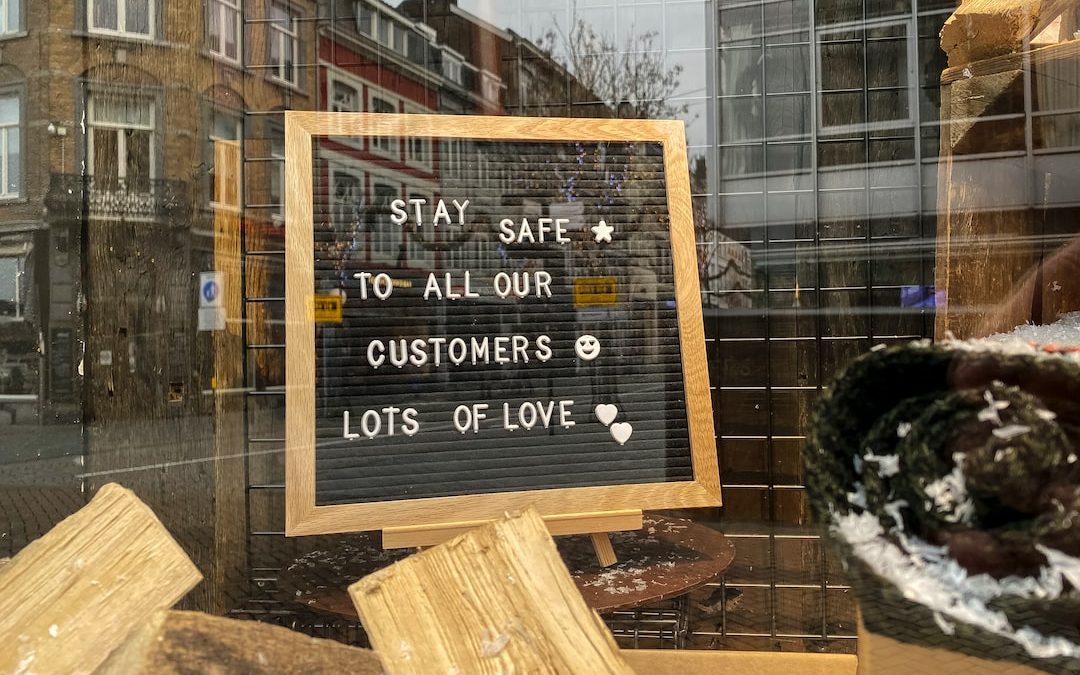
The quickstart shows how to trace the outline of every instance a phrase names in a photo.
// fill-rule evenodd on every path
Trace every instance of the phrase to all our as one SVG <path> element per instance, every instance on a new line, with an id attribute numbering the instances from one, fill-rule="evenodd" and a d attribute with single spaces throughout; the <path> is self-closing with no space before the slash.
<path id="1" fill-rule="evenodd" d="M 370 340 L 363 352 L 367 364 L 374 369 L 384 368 L 463 367 L 468 365 L 546 362 L 554 356 L 550 335 L 525 336 L 516 334 L 495 336 L 402 338 Z M 573 399 L 525 401 L 519 405 L 478 403 L 456 405 L 451 415 L 453 427 L 460 433 L 478 433 L 500 423 L 505 431 L 528 431 L 556 426 L 568 429 L 575 426 Z M 421 418 L 415 407 L 390 405 L 363 411 L 357 417 L 343 411 L 343 438 L 355 440 L 397 435 L 412 436 L 421 431 Z M 470 200 L 410 198 L 390 201 L 390 220 L 394 225 L 422 228 L 456 224 L 465 227 Z M 503 217 L 496 225 L 498 240 L 505 246 L 545 243 L 570 245 L 570 219 L 553 217 L 525 218 L 518 220 Z M 552 298 L 552 275 L 545 270 L 496 272 L 491 279 L 491 289 L 500 299 L 533 297 L 541 300 Z M 423 301 L 454 301 L 479 297 L 471 271 L 463 270 L 456 281 L 453 272 L 429 273 L 422 295 Z M 352 276 L 359 281 L 359 300 L 380 302 L 391 298 L 396 286 L 388 273 L 357 272 Z M 596 419 L 609 429 L 613 440 L 623 446 L 633 432 L 630 422 L 616 422 L 618 406 L 601 402 L 592 412 Z M 602 349 L 597 337 L 584 333 L 575 339 L 574 352 L 584 362 L 596 360 Z M 601 219 L 590 230 L 595 244 L 610 244 L 615 228 Z"/>

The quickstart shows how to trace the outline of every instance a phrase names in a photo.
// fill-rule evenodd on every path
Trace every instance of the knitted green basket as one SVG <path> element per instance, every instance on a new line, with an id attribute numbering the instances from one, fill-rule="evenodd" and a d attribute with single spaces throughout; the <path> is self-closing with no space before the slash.
<path id="1" fill-rule="evenodd" d="M 806 445 L 807 484 L 815 517 L 835 538 L 856 588 L 866 629 L 898 640 L 988 658 L 1011 660 L 1052 672 L 1080 672 L 1080 447 L 1080 358 L 1075 354 L 1050 354 L 1027 344 L 950 343 L 936 346 L 925 341 L 872 352 L 851 363 L 822 396 Z"/>

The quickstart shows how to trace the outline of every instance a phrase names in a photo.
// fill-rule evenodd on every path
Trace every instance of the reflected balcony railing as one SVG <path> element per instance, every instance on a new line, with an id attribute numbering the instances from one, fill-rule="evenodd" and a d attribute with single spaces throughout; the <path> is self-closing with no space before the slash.
<path id="1" fill-rule="evenodd" d="M 92 176 L 73 174 L 52 174 L 46 204 L 49 209 L 76 218 L 84 216 L 95 219 L 118 219 L 166 223 L 178 219 L 184 219 L 191 211 L 190 197 L 187 182 L 168 179 L 142 179 L 135 181 L 111 177 L 102 179 Z"/>

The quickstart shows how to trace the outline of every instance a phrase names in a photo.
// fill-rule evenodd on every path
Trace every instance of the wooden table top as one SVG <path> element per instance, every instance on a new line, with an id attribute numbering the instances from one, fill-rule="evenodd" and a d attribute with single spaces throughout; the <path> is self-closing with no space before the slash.
<path id="1" fill-rule="evenodd" d="M 605 569 L 599 566 L 588 535 L 557 537 L 556 543 L 578 587 L 589 606 L 603 612 L 645 605 L 687 593 L 719 577 L 734 560 L 734 546 L 723 534 L 706 526 L 682 519 L 645 514 L 642 530 L 612 533 L 611 540 L 619 562 Z M 356 611 L 346 591 L 347 587 L 366 575 L 412 554 L 414 549 L 383 550 L 376 535 L 362 534 L 346 537 L 332 548 L 314 551 L 294 560 L 280 575 L 279 590 L 288 599 L 317 612 L 351 620 L 359 620 Z"/>

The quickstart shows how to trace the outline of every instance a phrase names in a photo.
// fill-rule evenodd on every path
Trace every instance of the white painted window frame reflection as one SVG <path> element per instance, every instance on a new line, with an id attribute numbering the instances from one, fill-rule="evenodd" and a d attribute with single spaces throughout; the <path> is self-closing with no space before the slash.
<path id="1" fill-rule="evenodd" d="M 338 207 L 345 206 L 356 208 L 360 218 L 354 236 L 360 240 L 363 245 L 359 253 L 365 260 L 368 256 L 368 229 L 363 221 L 364 207 L 364 196 L 367 177 L 363 171 L 347 167 L 328 160 L 327 165 L 329 182 L 327 195 L 332 217 L 337 225 L 336 218 Z M 356 181 L 357 191 L 356 202 L 348 203 L 338 199 L 336 192 L 336 182 L 340 176 L 347 176 Z"/>
<path id="2" fill-rule="evenodd" d="M 23 240 L 21 244 L 21 249 L 14 249 L 19 243 L 0 246 L 0 259 L 14 260 L 15 270 L 13 279 L 14 293 L 13 302 L 15 315 L 2 320 L 8 322 L 25 321 L 23 310 L 24 277 L 26 273 L 26 260 L 33 248 L 31 242 Z"/>
<path id="3" fill-rule="evenodd" d="M 297 24 L 299 19 L 298 13 L 291 5 L 275 2 L 270 5 L 271 16 L 267 24 L 267 59 L 271 67 L 270 78 L 280 83 L 294 87 L 298 86 L 299 80 L 299 66 L 298 61 L 300 54 L 299 31 Z M 292 80 L 285 76 L 286 64 L 284 57 L 286 44 L 290 44 L 292 51 Z M 284 12 L 288 19 L 288 27 L 283 27 L 274 19 L 272 14 L 275 9 Z M 272 57 L 273 51 L 271 45 L 276 42 L 280 59 L 276 64 Z"/>
<path id="4" fill-rule="evenodd" d="M 20 172 L 20 180 L 13 191 L 9 190 L 9 180 L 12 162 L 10 150 L 12 145 L 11 132 L 15 131 L 19 137 L 15 140 L 14 145 L 19 152 L 19 168 L 22 168 L 21 128 L 22 116 L 22 105 L 21 96 L 13 93 L 0 96 L 0 99 L 14 99 L 16 107 L 16 118 L 14 122 L 8 123 L 0 123 L 0 199 L 14 199 L 19 197 L 21 193 L 22 172 Z"/>
<path id="5" fill-rule="evenodd" d="M 916 69 L 918 62 L 918 39 L 917 28 L 914 17 L 908 16 L 901 18 L 888 18 L 876 20 L 845 22 L 814 27 L 814 49 L 817 73 L 823 73 L 825 65 L 822 53 L 822 35 L 860 29 L 865 34 L 860 43 L 866 45 L 865 31 L 897 25 L 903 26 L 905 30 L 906 56 L 906 68 L 908 108 L 907 116 L 883 121 L 841 125 L 823 125 L 823 103 L 825 91 L 821 88 L 820 81 L 815 83 L 815 99 L 817 126 L 817 132 L 830 134 L 849 133 L 856 133 L 914 126 L 917 120 L 919 79 Z M 861 92 L 865 97 L 868 92 L 868 83 L 864 80 Z M 866 50 L 863 49 L 863 69 L 866 73 Z M 869 116 L 869 110 L 864 110 L 865 114 Z"/>
<path id="6" fill-rule="evenodd" d="M 400 139 L 388 136 L 369 136 L 368 141 L 368 148 L 371 153 L 401 162 Z M 366 83 L 366 104 L 367 112 L 374 112 L 374 99 L 380 99 L 392 104 L 394 108 L 393 112 L 398 113 L 401 109 L 401 97 L 370 83 Z"/>
<path id="7" fill-rule="evenodd" d="M 0 0 L 0 35 L 6 36 L 21 32 L 22 17 L 22 0 Z M 15 25 L 11 25 L 9 19 L 13 7 L 15 11 Z"/>
<path id="8" fill-rule="evenodd" d="M 429 172 L 433 169 L 433 146 L 431 138 L 411 137 L 405 139 L 405 162 Z M 405 103 L 403 112 L 409 114 L 418 114 L 429 113 L 429 110 L 419 105 L 411 103 Z M 418 159 L 414 154 L 414 143 L 419 143 L 423 157 Z"/>
<path id="9" fill-rule="evenodd" d="M 326 61 L 320 60 L 320 66 L 326 74 L 326 88 L 327 94 L 326 109 L 331 112 L 364 112 L 366 97 L 365 89 L 374 86 L 369 82 L 346 71 Z M 337 106 L 333 98 L 334 86 L 340 84 L 355 90 L 356 94 L 355 106 L 352 110 Z M 339 137 L 334 141 L 362 150 L 364 149 L 364 139 L 360 137 Z"/>
<path id="10" fill-rule="evenodd" d="M 442 74 L 446 79 L 459 86 L 463 84 L 463 70 L 464 56 L 453 50 L 444 46 L 442 48 L 442 59 L 441 68 Z"/>
<path id="11" fill-rule="evenodd" d="M 214 143 L 219 140 L 243 142 L 243 122 L 242 118 L 229 111 L 219 109 L 215 109 L 212 114 L 223 116 L 233 122 L 234 132 L 234 138 L 226 138 L 214 135 L 212 123 L 209 136 L 211 158 L 214 154 Z M 231 204 L 215 202 L 213 192 L 211 190 L 210 201 L 211 208 L 234 212 L 238 212 L 242 210 L 241 204 Z M 243 169 L 242 165 L 235 178 L 236 195 L 243 195 Z M 215 172 L 218 167 L 214 166 Z"/>
<path id="12" fill-rule="evenodd" d="M 357 0 L 354 5 L 355 9 L 354 24 L 357 33 L 372 39 L 376 39 L 378 22 L 378 10 L 370 3 Z M 367 19 L 365 28 L 363 19 Z M 363 11 L 367 12 L 366 17 Z"/>
<path id="13" fill-rule="evenodd" d="M 432 269 L 434 264 L 432 251 L 424 248 L 406 227 L 402 227 L 406 245 L 406 254 L 405 267 L 418 270 Z M 429 187 L 420 188 L 405 183 L 404 190 L 406 200 L 414 197 L 427 199 L 427 204 L 426 208 L 430 208 L 434 200 L 434 194 Z"/>
<path id="14" fill-rule="evenodd" d="M 384 211 L 377 213 L 372 228 L 371 261 L 389 264 L 396 264 L 402 241 L 402 230 L 389 223 L 388 208 Z M 376 198 L 376 183 L 381 184 L 394 189 L 396 198 L 401 198 L 403 190 L 401 181 L 375 173 L 367 172 L 366 194 L 370 196 L 370 206 L 374 211 L 378 205 Z M 399 235 L 395 241 L 394 232 Z M 380 215 L 384 220 L 379 220 Z"/>
<path id="15" fill-rule="evenodd" d="M 283 128 L 271 124 L 270 128 L 269 149 L 269 156 L 274 166 L 272 170 L 277 180 L 279 196 L 271 210 L 271 223 L 278 228 L 284 226 L 285 219 L 284 215 L 285 183 L 286 179 L 285 172 L 285 144 Z M 267 180 L 273 180 L 269 174 Z M 268 195 L 270 190 L 268 185 Z"/>
<path id="16" fill-rule="evenodd" d="M 208 37 L 214 35 L 212 18 L 216 15 L 219 30 L 217 37 L 220 49 L 209 48 L 210 53 L 222 60 L 236 65 L 240 64 L 243 51 L 243 24 L 240 0 L 208 0 L 208 16 L 207 27 Z M 234 16 L 234 37 L 236 48 L 236 55 L 230 56 L 225 50 L 225 34 L 223 29 L 225 25 L 225 17 L 230 13 Z"/>
<path id="17" fill-rule="evenodd" d="M 143 33 L 126 30 L 127 18 L 127 0 L 114 0 L 116 9 L 117 29 L 94 26 L 94 12 L 95 4 L 101 0 L 87 0 L 86 11 L 87 26 L 88 32 L 99 34 L 142 40 L 153 40 L 155 36 L 155 31 L 157 15 L 157 0 L 142 0 L 147 4 L 148 22 L 148 33 Z"/>
<path id="18" fill-rule="evenodd" d="M 498 104 L 500 101 L 500 93 L 503 87 L 503 83 L 501 77 L 494 73 L 485 69 L 480 69 L 481 81 L 481 91 L 483 99 L 489 102 Z"/>
<path id="19" fill-rule="evenodd" d="M 149 146 L 149 181 L 157 179 L 157 163 L 156 154 L 157 128 L 156 130 L 157 114 L 155 99 L 136 95 L 124 96 L 124 100 L 148 106 L 150 124 L 144 125 L 100 120 L 96 118 L 97 108 L 97 98 L 107 92 L 91 92 L 87 101 L 87 126 L 89 131 L 87 141 L 87 174 L 93 176 L 95 154 L 94 129 L 109 129 L 117 132 L 117 177 L 125 183 L 128 177 L 126 161 L 121 161 L 127 154 L 127 139 L 122 132 L 131 129 L 148 131 L 151 135 Z"/>

